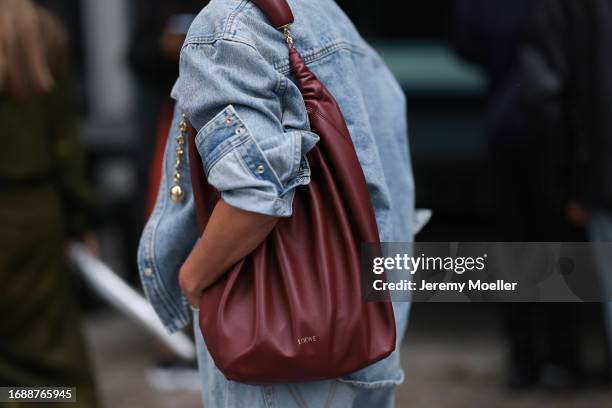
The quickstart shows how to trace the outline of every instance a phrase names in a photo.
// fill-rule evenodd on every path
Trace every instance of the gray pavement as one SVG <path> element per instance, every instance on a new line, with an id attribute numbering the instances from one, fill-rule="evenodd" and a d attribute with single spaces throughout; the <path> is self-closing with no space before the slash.
<path id="1" fill-rule="evenodd" d="M 612 407 L 612 394 L 609 389 L 595 389 L 574 393 L 555 393 L 540 391 L 513 393 L 505 391 L 501 386 L 503 346 L 501 340 L 490 330 L 491 320 L 481 316 L 483 330 L 473 329 L 467 332 L 461 330 L 461 321 L 454 327 L 452 321 L 417 323 L 415 329 L 408 333 L 403 349 L 402 358 L 407 380 L 397 389 L 397 407 L 422 408 L 504 407 L 521 408 L 533 407 L 542 408 L 599 408 Z M 147 333 L 123 317 L 109 312 L 88 319 L 86 328 L 103 406 L 110 408 L 132 408 L 201 407 L 199 392 L 192 391 L 163 392 L 152 389 L 146 379 L 146 373 L 158 351 L 156 343 Z"/>

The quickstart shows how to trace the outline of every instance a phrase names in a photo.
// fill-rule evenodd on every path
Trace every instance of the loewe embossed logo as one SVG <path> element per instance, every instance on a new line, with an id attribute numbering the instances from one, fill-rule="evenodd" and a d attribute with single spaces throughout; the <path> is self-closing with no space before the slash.
<path id="1" fill-rule="evenodd" d="M 316 336 L 306 336 L 308 337 L 299 338 L 297 339 L 298 345 L 301 345 L 314 342 L 317 342 L 318 340 Z"/>

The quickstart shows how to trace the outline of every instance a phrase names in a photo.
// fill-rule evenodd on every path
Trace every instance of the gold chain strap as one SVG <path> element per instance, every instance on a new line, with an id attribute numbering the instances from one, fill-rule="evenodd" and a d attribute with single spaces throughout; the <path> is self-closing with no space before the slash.
<path id="1" fill-rule="evenodd" d="M 181 202 L 185 195 L 184 189 L 181 185 L 181 174 L 182 160 L 184 153 L 184 149 L 188 128 L 187 117 L 183 112 L 179 126 L 180 133 L 177 135 L 176 140 L 175 159 L 174 168 L 173 184 L 170 190 L 170 197 L 173 202 Z M 284 37 L 289 49 L 294 48 L 294 40 L 289 29 L 289 25 L 278 28 L 283 31 Z"/>
<path id="2" fill-rule="evenodd" d="M 172 201 L 177 202 L 181 202 L 185 195 L 184 189 L 181 185 L 181 174 L 182 160 L 184 153 L 184 148 L 187 136 L 188 126 L 186 115 L 183 112 L 179 126 L 179 133 L 176 138 L 175 159 L 174 168 L 173 185 L 170 189 L 170 196 Z"/>
<path id="3" fill-rule="evenodd" d="M 279 30 L 282 30 L 285 40 L 287 43 L 289 49 L 293 49 L 294 47 L 294 38 L 293 38 L 289 28 L 289 25 L 284 25 L 286 26 L 279 27 Z"/>

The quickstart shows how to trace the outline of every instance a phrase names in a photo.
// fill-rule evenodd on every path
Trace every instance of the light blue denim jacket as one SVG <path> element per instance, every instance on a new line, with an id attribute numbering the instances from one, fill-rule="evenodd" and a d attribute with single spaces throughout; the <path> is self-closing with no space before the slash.
<path id="1" fill-rule="evenodd" d="M 171 201 L 169 195 L 174 169 L 176 139 L 180 117 L 183 112 L 198 131 L 196 143 L 209 183 L 217 189 L 228 204 L 245 210 L 282 217 L 290 217 L 295 188 L 308 183 L 311 176 L 306 153 L 318 142 L 318 136 L 311 131 L 301 95 L 291 76 L 286 47 L 282 36 L 249 0 L 212 0 L 196 19 L 190 29 L 181 53 L 179 77 L 172 92 L 177 105 L 166 149 L 161 185 L 154 210 L 143 232 L 138 253 L 138 264 L 146 295 L 170 332 L 177 331 L 191 322 L 191 311 L 178 285 L 178 271 L 198 238 L 187 163 L 183 164 L 181 182 L 187 193 L 181 203 Z M 414 206 L 414 190 L 407 134 L 405 97 L 397 82 L 379 56 L 359 35 L 350 21 L 333 0 L 288 0 L 296 18 L 292 28 L 297 48 L 313 71 L 336 98 L 344 115 L 368 184 L 382 241 L 411 241 Z M 392 356 L 347 378 L 365 386 L 398 383 L 403 377 L 395 352 Z M 398 329 L 398 342 L 406 326 L 409 304 L 394 304 Z"/>

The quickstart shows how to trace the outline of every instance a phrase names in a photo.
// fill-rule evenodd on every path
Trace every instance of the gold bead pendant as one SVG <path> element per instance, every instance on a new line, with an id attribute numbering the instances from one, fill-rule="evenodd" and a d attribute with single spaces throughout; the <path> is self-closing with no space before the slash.
<path id="1" fill-rule="evenodd" d="M 179 185 L 173 185 L 170 189 L 170 194 L 171 200 L 175 202 L 179 202 L 183 200 L 184 197 L 184 193 L 183 188 Z"/>
<path id="2" fill-rule="evenodd" d="M 180 183 L 181 179 L 181 175 L 180 173 L 182 165 L 184 152 L 184 147 L 187 136 L 188 126 L 187 118 L 185 114 L 182 114 L 181 121 L 179 125 L 180 134 L 176 137 L 175 160 L 174 166 L 173 185 L 169 190 L 170 197 L 173 202 L 181 202 L 184 198 L 185 192 Z"/>

